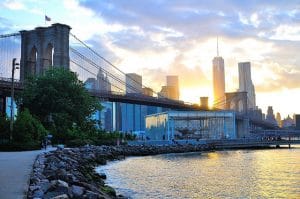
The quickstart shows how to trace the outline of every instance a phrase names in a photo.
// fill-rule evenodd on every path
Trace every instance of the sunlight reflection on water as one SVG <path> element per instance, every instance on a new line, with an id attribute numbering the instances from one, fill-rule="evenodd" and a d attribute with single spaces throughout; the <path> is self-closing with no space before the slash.
<path id="1" fill-rule="evenodd" d="M 96 171 L 106 173 L 108 178 L 106 183 L 116 189 L 117 193 L 132 198 L 300 198 L 300 148 L 295 149 L 263 150 L 248 150 L 226 151 L 203 153 L 170 154 L 153 156 L 139 157 L 130 157 L 125 160 L 112 162 L 104 166 L 98 167 Z"/>

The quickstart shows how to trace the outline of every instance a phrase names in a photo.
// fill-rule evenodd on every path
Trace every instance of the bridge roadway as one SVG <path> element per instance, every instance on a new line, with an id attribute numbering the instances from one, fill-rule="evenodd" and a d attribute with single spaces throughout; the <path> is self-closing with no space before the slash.
<path id="1" fill-rule="evenodd" d="M 1 92 L 10 93 L 11 91 L 11 78 L 6 78 L 0 77 L 0 95 L 1 93 Z M 16 91 L 19 91 L 23 89 L 23 85 L 19 80 L 15 80 L 15 82 L 14 87 Z"/>
<path id="2" fill-rule="evenodd" d="M 161 98 L 149 96 L 137 93 L 125 93 L 127 94 L 120 92 L 112 92 L 104 91 L 92 90 L 88 89 L 91 95 L 107 101 L 116 102 L 120 102 L 136 104 L 154 106 L 169 108 L 178 109 L 183 110 L 181 109 L 188 110 L 207 110 L 200 107 L 196 105 L 189 104 L 182 101 L 174 100 L 166 98 Z"/>
<path id="3" fill-rule="evenodd" d="M 164 98 L 153 97 L 141 94 L 135 93 L 128 93 L 126 94 L 121 92 L 103 91 L 88 89 L 88 90 L 91 95 L 107 101 L 116 102 L 121 102 L 128 103 L 145 105 L 154 106 L 177 109 L 182 110 L 182 109 L 187 110 L 207 110 L 200 107 L 196 105 L 189 104 L 182 101 L 175 100 Z M 10 93 L 11 89 L 11 78 L 0 78 L 0 91 L 7 93 Z M 23 89 L 23 84 L 17 80 L 15 82 L 15 91 L 19 91 Z"/>
<path id="4" fill-rule="evenodd" d="M 180 101 L 164 98 L 154 97 L 141 94 L 133 93 L 127 93 L 106 91 L 102 91 L 89 89 L 88 91 L 91 95 L 103 100 L 113 102 L 120 102 L 136 104 L 162 107 L 166 108 L 170 108 L 178 110 L 186 110 L 205 111 L 209 111 L 209 110 L 194 104 L 187 103 Z M 252 124 L 265 128 L 276 129 L 276 126 L 266 121 L 256 119 L 247 117 L 248 115 L 236 113 L 236 119 L 238 120 L 249 119 Z M 10 95 L 11 83 L 11 78 L 0 78 L 0 94 L 8 96 Z M 15 82 L 15 88 L 16 92 L 23 90 L 23 84 L 17 80 Z"/>

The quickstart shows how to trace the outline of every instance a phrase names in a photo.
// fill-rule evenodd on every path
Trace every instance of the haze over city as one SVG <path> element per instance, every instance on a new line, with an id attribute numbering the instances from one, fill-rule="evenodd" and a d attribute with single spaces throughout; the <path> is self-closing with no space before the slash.
<path id="1" fill-rule="evenodd" d="M 45 26 L 44 15 L 50 16 L 51 20 L 47 25 L 58 22 L 68 24 L 72 27 L 72 32 L 90 45 L 126 73 L 134 72 L 143 76 L 143 82 L 158 91 L 165 82 L 165 75 L 179 75 L 180 99 L 189 102 L 199 103 L 199 96 L 209 96 L 211 101 L 213 96 L 212 85 L 212 60 L 216 55 L 216 38 L 219 37 L 219 54 L 224 58 L 225 66 L 225 72 L 226 92 L 238 90 L 238 62 L 251 61 L 252 78 L 256 94 L 256 103 L 265 113 L 268 106 L 273 106 L 274 112 L 279 112 L 285 117 L 289 114 L 300 112 L 297 101 L 300 97 L 300 67 L 299 69 L 300 59 L 297 54 L 300 50 L 300 5 L 299 1 L 275 1 L 269 2 L 253 1 L 249 2 L 237 1 L 212 1 L 200 3 L 192 0 L 188 1 L 83 1 L 71 0 L 57 1 L 46 1 L 24 0 L 17 1 L 5 0 L 0 3 L 0 34 L 15 32 L 24 29 L 31 29 L 37 26 Z"/>

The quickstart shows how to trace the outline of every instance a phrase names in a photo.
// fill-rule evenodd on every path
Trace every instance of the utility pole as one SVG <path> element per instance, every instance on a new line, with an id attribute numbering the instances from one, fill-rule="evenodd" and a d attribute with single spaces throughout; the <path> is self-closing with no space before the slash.
<path id="1" fill-rule="evenodd" d="M 18 63 L 16 63 L 16 58 L 13 58 L 12 63 L 12 71 L 11 88 L 11 110 L 10 127 L 10 141 L 12 141 L 13 124 L 14 120 L 14 109 L 13 105 L 14 101 L 14 75 L 15 69 L 19 69 L 18 65 L 20 64 Z"/>

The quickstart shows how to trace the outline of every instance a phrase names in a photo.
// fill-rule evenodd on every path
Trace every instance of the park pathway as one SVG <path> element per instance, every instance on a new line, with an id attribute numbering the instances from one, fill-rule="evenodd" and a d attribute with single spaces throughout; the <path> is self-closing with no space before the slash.
<path id="1" fill-rule="evenodd" d="M 21 199 L 25 198 L 25 193 L 27 192 L 30 175 L 34 161 L 38 155 L 46 151 L 44 150 L 35 150 L 37 151 L 15 152 L 0 152 L 0 199 Z M 53 150 L 56 148 L 48 148 L 47 151 Z"/>

